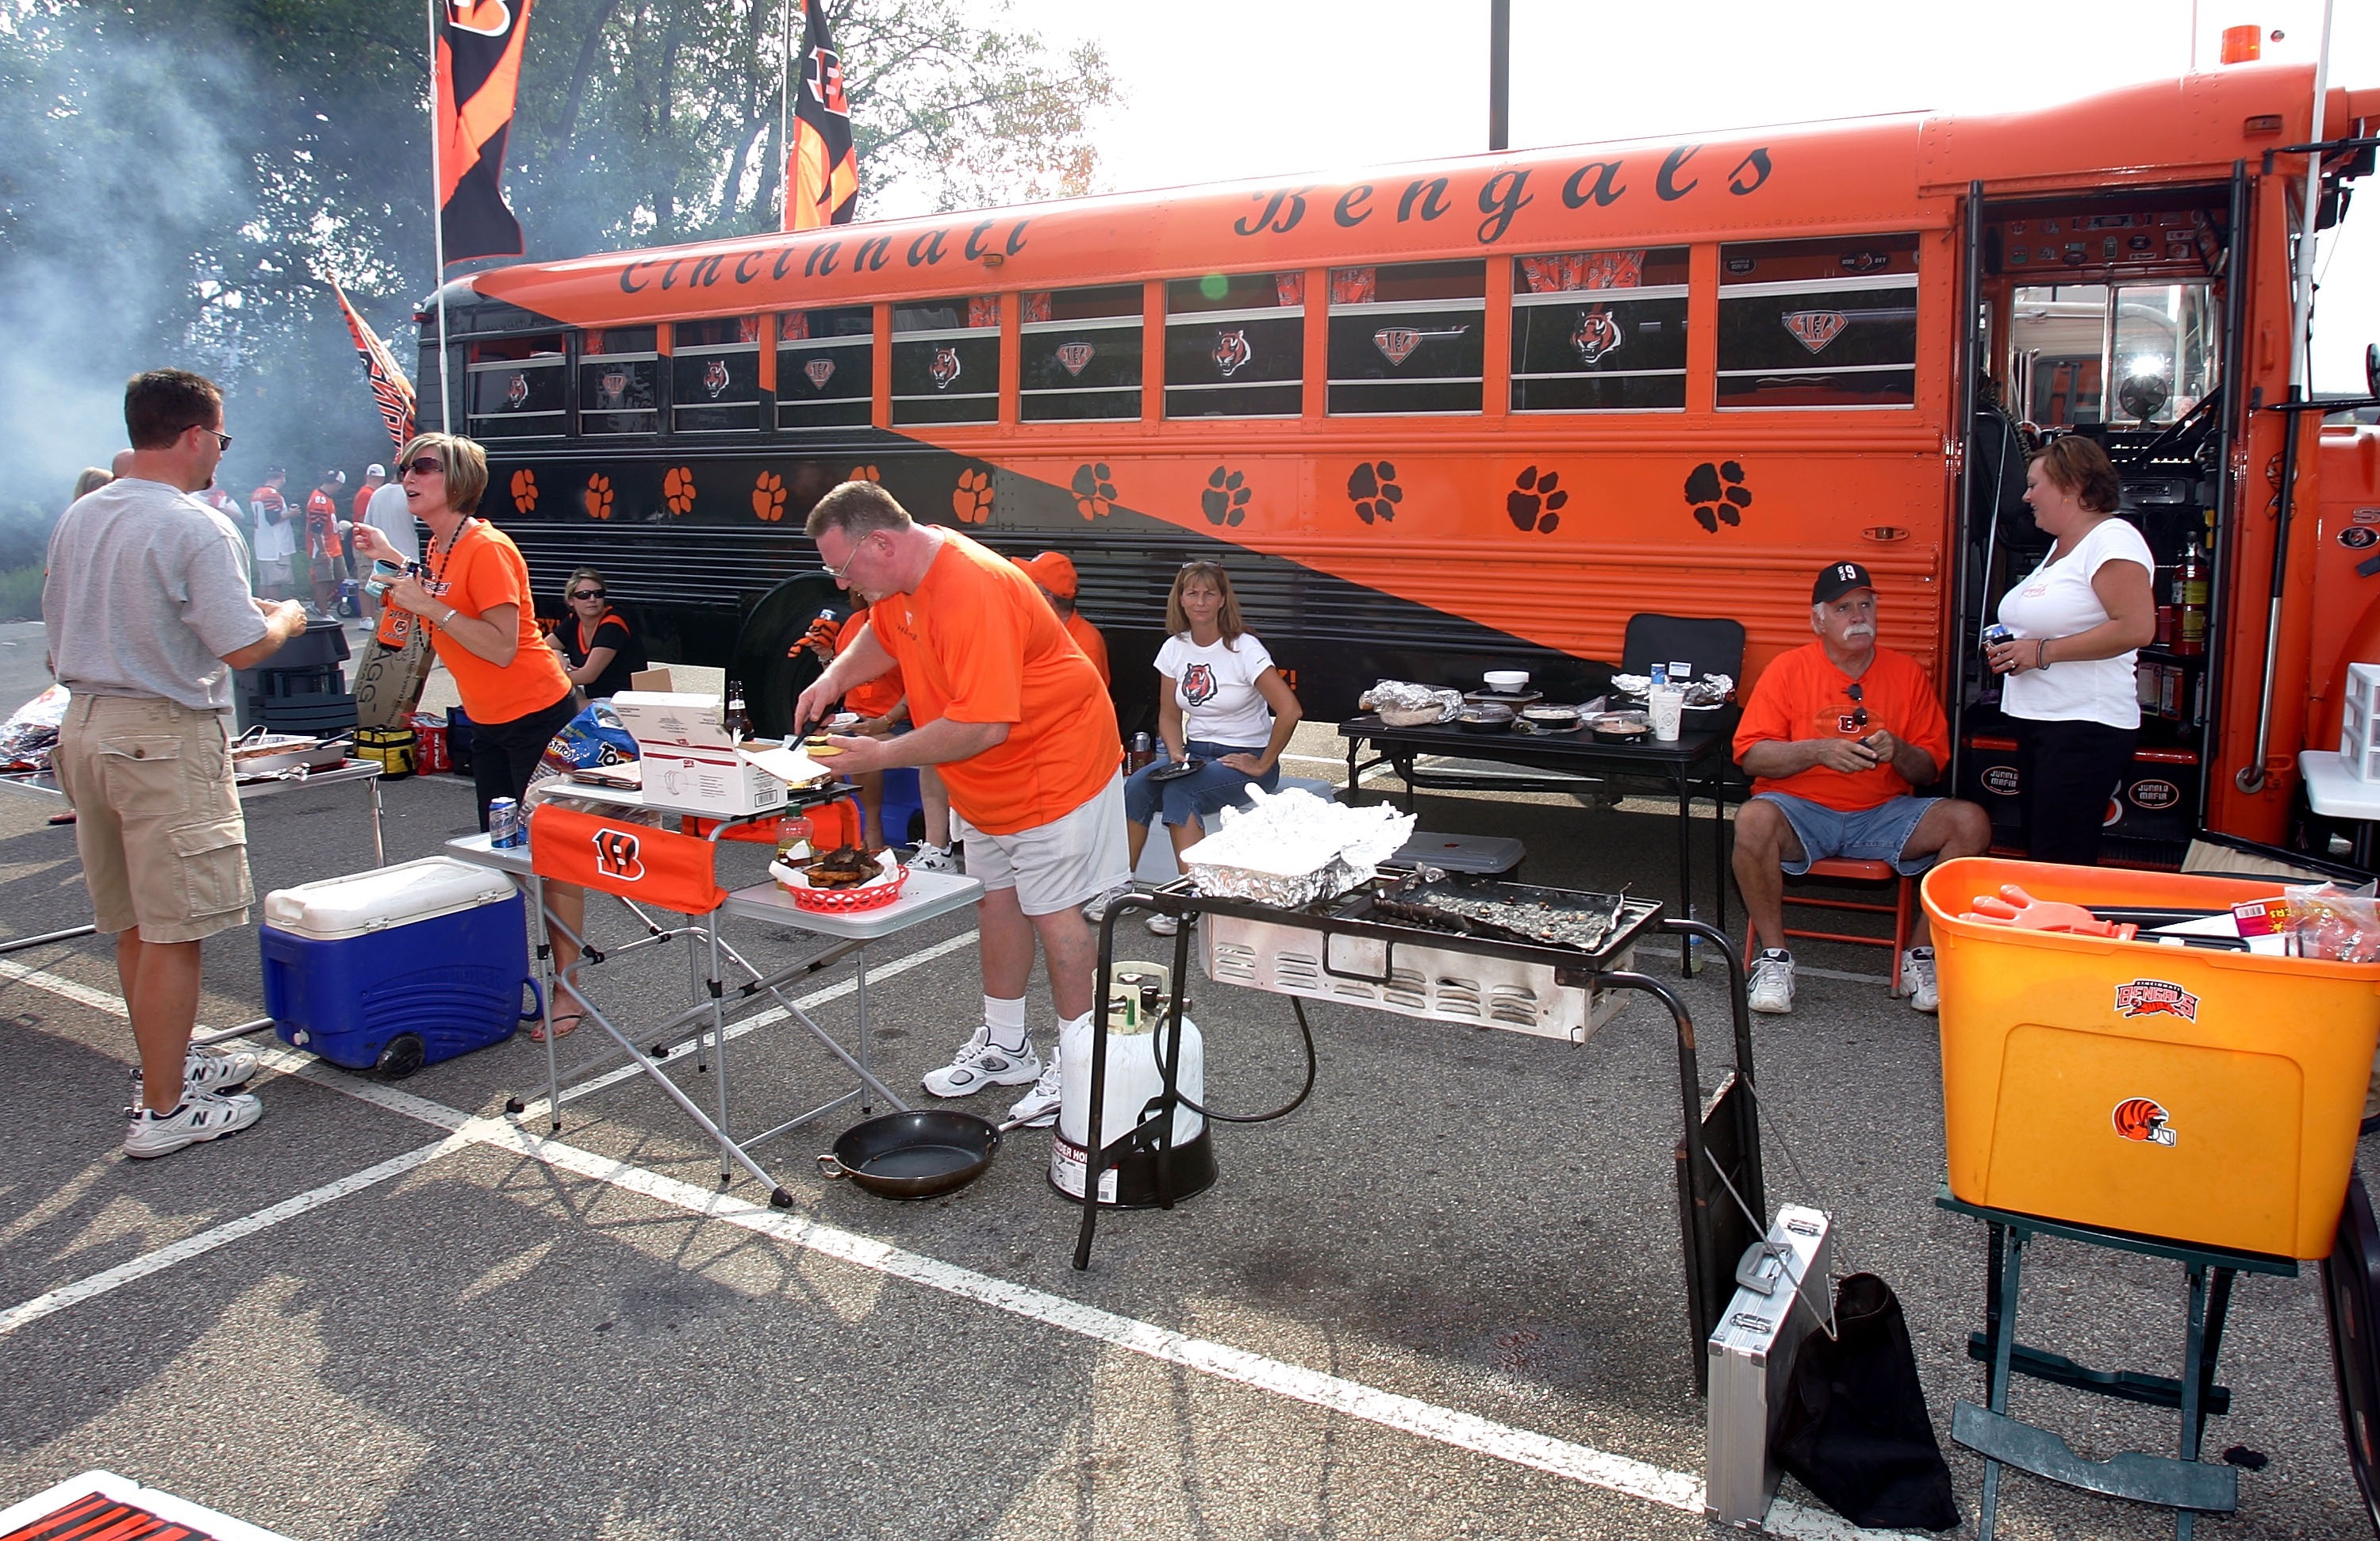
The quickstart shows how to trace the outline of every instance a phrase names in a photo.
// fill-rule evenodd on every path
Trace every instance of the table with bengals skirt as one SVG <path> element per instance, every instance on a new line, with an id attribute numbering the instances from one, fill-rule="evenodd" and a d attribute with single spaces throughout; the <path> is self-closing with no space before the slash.
<path id="1" fill-rule="evenodd" d="M 449 841 L 446 848 L 455 858 L 508 873 L 528 888 L 535 910 L 560 926 L 543 900 L 546 882 L 571 882 L 617 898 L 642 925 L 645 934 L 618 948 L 598 949 L 564 927 L 583 950 L 578 960 L 557 976 L 543 935 L 535 940 L 546 1025 L 547 1089 L 544 1112 L 558 1133 L 562 1102 L 625 1076 L 644 1075 L 704 1133 L 719 1149 L 722 1186 L 739 1167 L 769 1192 L 771 1205 L 789 1207 L 792 1195 L 753 1158 L 755 1148 L 852 1101 L 907 1107 L 871 1070 L 867 960 L 868 944 L 977 904 L 982 888 L 977 879 L 909 870 L 897 898 L 878 907 L 827 914 L 802 908 L 772 880 L 732 892 L 717 886 L 716 844 L 740 819 L 724 820 L 702 835 L 678 833 L 600 810 L 644 811 L 638 791 L 578 786 L 570 795 L 600 806 L 596 812 L 547 804 L 532 810 L 528 846 L 493 849 L 486 833 Z M 734 1132 L 727 1048 L 737 1020 L 767 1008 L 807 1029 L 853 1074 L 852 1086 L 808 1110 L 739 1140 Z M 693 1000 L 662 1021 L 638 1025 L 615 1021 L 577 987 L 583 971 L 670 952 L 674 941 L 686 955 Z M 555 984 L 568 986 L 616 1050 L 571 1074 L 625 1057 L 626 1066 L 565 1091 L 551 1025 Z M 855 960 L 856 1027 L 849 1046 L 836 1039 L 787 993 L 786 987 L 849 956 Z M 720 936 L 722 916 L 765 922 L 817 938 L 824 946 L 795 964 L 763 974 Z M 706 1110 L 671 1077 L 667 1067 L 687 1058 L 714 1073 L 715 1110 Z M 528 1105 L 516 1098 L 507 1110 L 526 1114 Z"/>

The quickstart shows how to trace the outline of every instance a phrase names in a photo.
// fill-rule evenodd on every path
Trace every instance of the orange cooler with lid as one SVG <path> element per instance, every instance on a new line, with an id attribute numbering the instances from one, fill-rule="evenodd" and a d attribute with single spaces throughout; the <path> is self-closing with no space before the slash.
<path id="1" fill-rule="evenodd" d="M 2331 1252 L 2380 1035 L 2380 966 L 2031 931 L 1957 918 L 1977 897 L 2015 882 L 2037 899 L 2129 908 L 2214 909 L 2281 892 L 2282 880 L 2061 867 L 1980 857 L 1938 864 L 1921 884 L 1936 947 L 1949 1189 L 1966 1202 L 2202 1244 L 2304 1259 Z"/>

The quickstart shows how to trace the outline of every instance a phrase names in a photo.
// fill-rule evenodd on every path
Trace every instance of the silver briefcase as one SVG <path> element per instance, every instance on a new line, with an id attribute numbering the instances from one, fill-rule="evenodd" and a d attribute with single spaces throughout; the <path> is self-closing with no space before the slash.
<path id="1" fill-rule="evenodd" d="M 1764 1519 L 1782 1475 L 1769 1450 L 1795 1353 L 1810 1329 L 1823 1329 L 1832 1311 L 1830 1216 L 1815 1208 L 1791 1205 L 1781 1207 L 1765 1242 L 1748 1249 L 1738 1269 L 1739 1288 L 1707 1345 L 1709 1360 L 1706 1454 L 1706 1511 L 1723 1523 L 1756 1528 Z"/>

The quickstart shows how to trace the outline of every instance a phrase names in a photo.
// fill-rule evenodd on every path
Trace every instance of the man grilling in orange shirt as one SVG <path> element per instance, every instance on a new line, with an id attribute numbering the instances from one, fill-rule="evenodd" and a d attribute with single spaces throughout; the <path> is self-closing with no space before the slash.
<path id="1" fill-rule="evenodd" d="M 1819 639 L 1775 659 L 1763 673 L 1732 741 L 1737 762 L 1754 779 L 1754 794 L 1736 818 L 1733 870 L 1756 934 L 1748 986 L 1751 1010 L 1790 1013 L 1795 979 L 1782 922 L 1782 874 L 1804 874 L 1815 860 L 1836 856 L 1889 862 L 1904 876 L 1922 872 L 1937 859 L 1980 854 L 1989 846 L 1990 825 L 1984 808 L 1957 799 L 1912 796 L 1911 788 L 1934 783 L 1949 761 L 1949 741 L 1946 716 L 1921 667 L 1907 655 L 1876 645 L 1875 586 L 1863 564 L 1842 561 L 1821 570 L 1812 590 L 1811 625 Z M 1914 921 L 1916 942 L 1900 962 L 1902 985 L 1916 1010 L 1935 1011 L 1937 990 L 1923 910 Z"/>
<path id="2" fill-rule="evenodd" d="M 1129 880 L 1117 719 L 1101 680 L 1029 576 L 1007 560 L 956 531 L 918 525 L 877 482 L 851 481 L 832 490 L 809 514 L 807 529 L 840 586 L 877 596 L 858 634 L 795 704 L 795 726 L 806 729 L 856 685 L 900 668 L 916 728 L 899 738 L 834 736 L 841 771 L 852 775 L 899 766 L 940 767 L 970 874 L 985 885 L 978 915 L 985 1020 L 947 1065 L 922 1078 L 936 1097 L 964 1097 L 994 1086 L 1033 1085 L 1009 1116 L 1036 1125 L 1055 1120 L 1061 1094 L 1055 1036 L 1047 1063 L 1037 1054 L 1026 1019 L 1026 991 L 1038 939 L 1062 1033 L 1091 1014 L 1097 940 L 1079 906 Z"/>

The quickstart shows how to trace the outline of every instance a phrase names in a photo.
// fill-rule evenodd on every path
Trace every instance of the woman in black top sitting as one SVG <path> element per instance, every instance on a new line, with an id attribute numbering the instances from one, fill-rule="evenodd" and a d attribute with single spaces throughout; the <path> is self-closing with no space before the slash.
<path id="1" fill-rule="evenodd" d="M 593 568 L 580 567 L 572 574 L 565 587 L 566 613 L 549 639 L 563 659 L 568 677 L 591 699 L 606 698 L 630 687 L 630 676 L 647 666 L 642 646 L 625 618 L 607 605 L 604 579 Z"/>

